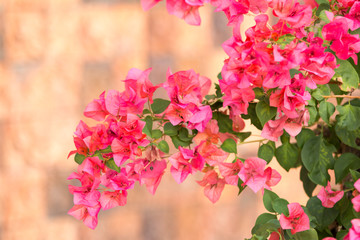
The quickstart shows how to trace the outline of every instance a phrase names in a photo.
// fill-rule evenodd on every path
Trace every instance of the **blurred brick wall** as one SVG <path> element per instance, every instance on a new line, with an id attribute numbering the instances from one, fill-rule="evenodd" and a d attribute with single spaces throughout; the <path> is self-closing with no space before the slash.
<path id="1" fill-rule="evenodd" d="M 173 71 L 192 69 L 215 80 L 225 56 L 220 46 L 230 35 L 229 29 L 224 28 L 226 21 L 221 14 L 214 14 L 212 8 L 203 8 L 201 12 L 203 22 L 201 27 L 192 27 L 167 13 L 163 3 L 148 12 L 142 12 L 139 1 L 123 0 L 0 0 L 0 233 L 0 240 L 66 240 L 81 239 L 94 240 L 103 239 L 156 240 L 179 239 L 194 240 L 241 239 L 250 236 L 250 229 L 261 210 L 261 195 L 246 190 L 238 198 L 236 188 L 227 187 L 218 203 L 213 205 L 203 195 L 202 188 L 194 182 L 198 177 L 190 176 L 183 185 L 177 185 L 169 174 L 165 175 L 155 196 L 151 196 L 145 189 L 137 186 L 129 194 L 127 206 L 100 213 L 97 230 L 89 230 L 80 222 L 65 214 L 72 206 L 72 197 L 66 188 L 69 183 L 66 179 L 76 166 L 72 159 L 66 158 L 69 151 L 73 149 L 72 134 L 79 120 L 83 119 L 82 112 L 87 103 L 107 89 L 121 89 L 123 80 L 129 68 L 136 67 L 142 69 L 153 67 L 151 78 L 154 83 L 164 82 L 167 68 L 171 67 Z M 254 156 L 256 149 L 247 147 L 243 149 L 243 157 Z"/>

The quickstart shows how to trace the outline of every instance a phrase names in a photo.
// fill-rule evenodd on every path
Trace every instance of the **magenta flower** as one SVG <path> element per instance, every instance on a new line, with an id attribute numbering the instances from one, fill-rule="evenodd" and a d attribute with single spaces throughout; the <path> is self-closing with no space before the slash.
<path id="1" fill-rule="evenodd" d="M 196 129 L 200 132 L 204 132 L 206 126 L 209 121 L 211 120 L 212 116 L 212 111 L 210 106 L 206 105 L 207 106 L 201 106 L 195 111 L 194 111 L 192 116 L 189 120 L 189 124 L 188 125 L 189 129 Z"/>
<path id="2" fill-rule="evenodd" d="M 351 219 L 352 226 L 349 231 L 349 232 L 344 238 L 344 240 L 359 240 L 360 238 L 360 219 L 353 219 L 352 221 Z"/>
<path id="3" fill-rule="evenodd" d="M 105 90 L 104 92 L 100 94 L 99 99 L 96 99 L 89 103 L 86 107 L 84 111 L 84 116 L 91 118 L 95 120 L 100 121 L 104 120 L 105 118 L 109 113 L 106 109 L 105 102 Z"/>
<path id="4" fill-rule="evenodd" d="M 145 160 L 146 164 L 146 168 L 142 170 L 140 177 L 140 184 L 145 184 L 146 187 L 149 192 L 154 195 L 160 182 L 162 177 L 165 172 L 167 165 L 165 160 L 161 160 L 159 161 L 157 160 L 150 163 Z"/>
<path id="5" fill-rule="evenodd" d="M 360 179 L 359 179 L 355 182 L 354 186 L 357 191 L 357 196 L 356 196 L 351 200 L 354 208 L 356 210 L 354 211 L 360 212 L 360 193 L 359 195 L 360 189 Z"/>
<path id="6" fill-rule="evenodd" d="M 323 206 L 327 208 L 331 208 L 343 197 L 344 193 L 343 191 L 334 191 L 331 189 L 331 185 L 329 181 L 326 187 L 322 187 L 318 195 L 317 196 L 321 201 Z"/>
<path id="7" fill-rule="evenodd" d="M 101 195 L 100 200 L 101 208 L 104 210 L 110 209 L 118 206 L 122 206 L 126 205 L 127 201 L 127 191 L 124 191 L 119 190 L 112 192 L 108 191 L 104 191 Z"/>
<path id="8" fill-rule="evenodd" d="M 308 216 L 307 216 L 302 208 L 299 203 L 289 203 L 288 206 L 289 212 L 289 216 L 285 216 L 284 214 L 281 214 L 279 221 L 282 228 L 283 229 L 291 229 L 291 233 L 293 234 L 310 229 L 310 224 Z"/>

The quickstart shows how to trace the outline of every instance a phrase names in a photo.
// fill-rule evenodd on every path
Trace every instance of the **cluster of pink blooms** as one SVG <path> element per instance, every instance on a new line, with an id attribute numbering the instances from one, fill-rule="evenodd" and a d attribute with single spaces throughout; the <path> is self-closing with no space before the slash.
<path id="1" fill-rule="evenodd" d="M 149 192 L 154 194 L 167 167 L 167 159 L 171 166 L 170 171 L 176 182 L 181 183 L 186 179 L 188 175 L 200 171 L 204 172 L 203 180 L 197 182 L 204 188 L 205 195 L 214 203 L 219 200 L 221 194 L 226 184 L 237 186 L 240 178 L 244 185 L 256 192 L 265 188 L 270 189 L 280 181 L 281 175 L 275 170 L 266 166 L 266 161 L 256 157 L 243 160 L 237 159 L 231 163 L 225 161 L 230 155 L 220 148 L 220 144 L 228 138 L 237 139 L 229 133 L 220 133 L 217 121 L 212 118 L 212 111 L 209 105 L 202 105 L 202 100 L 209 90 L 211 83 L 209 79 L 196 74 L 193 70 L 177 72 L 173 74 L 169 71 L 166 82 L 158 86 L 153 86 L 148 78 L 151 68 L 144 71 L 137 69 L 131 69 L 125 80 L 125 90 L 121 92 L 110 90 L 88 104 L 84 112 L 85 116 L 101 122 L 94 127 L 90 127 L 82 121 L 78 124 L 74 138 L 76 149 L 69 154 L 82 155 L 84 159 L 77 169 L 68 179 L 79 179 L 81 186 L 69 185 L 69 190 L 74 196 L 74 207 L 70 210 L 69 214 L 84 222 L 89 228 L 96 228 L 98 211 L 125 205 L 127 197 L 127 190 L 134 187 L 135 181 L 145 185 Z M 162 121 L 162 125 L 169 121 L 172 125 L 179 125 L 198 130 L 193 140 L 195 145 L 193 149 L 179 147 L 178 152 L 166 157 L 156 146 L 157 139 L 151 139 L 143 133 L 145 122 L 141 120 L 145 103 L 152 102 L 153 93 L 159 87 L 163 87 L 169 95 L 170 103 L 164 112 L 155 116 Z M 240 131 L 244 126 L 243 120 L 239 117 L 234 123 L 234 130 Z"/>

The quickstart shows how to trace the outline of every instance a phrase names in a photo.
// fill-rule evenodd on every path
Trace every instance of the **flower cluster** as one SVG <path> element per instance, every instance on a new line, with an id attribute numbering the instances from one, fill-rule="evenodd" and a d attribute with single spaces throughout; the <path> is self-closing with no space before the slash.
<path id="1" fill-rule="evenodd" d="M 299 0 L 166 0 L 167 11 L 193 25 L 199 25 L 201 21 L 198 9 L 206 3 L 213 5 L 218 12 L 224 12 L 228 20 L 228 25 L 233 27 L 233 36 L 221 45 L 228 57 L 224 60 L 215 94 L 209 94 L 212 80 L 191 70 L 172 73 L 169 68 L 165 82 L 154 87 L 149 78 L 151 69 L 141 70 L 133 68 L 125 78 L 125 91 L 108 90 L 86 106 L 84 116 L 99 122 L 92 128 L 82 121 L 77 126 L 74 137 L 75 149 L 68 156 L 75 154 L 75 160 L 79 165 L 77 171 L 70 175 L 69 180 L 74 179 L 80 181 L 80 186 L 69 185 L 69 189 L 74 197 L 74 207 L 68 212 L 93 230 L 97 224 L 99 211 L 126 205 L 128 190 L 134 188 L 136 181 L 154 195 L 167 168 L 177 183 L 183 183 L 190 174 L 198 173 L 202 178 L 196 182 L 204 188 L 204 194 L 213 203 L 218 201 L 225 186 L 230 185 L 238 187 L 240 193 L 246 186 L 255 192 L 261 191 L 265 208 L 270 212 L 259 216 L 252 231 L 253 239 L 316 239 L 321 236 L 325 239 L 360 239 L 360 158 L 359 135 L 360 101 L 354 100 L 341 104 L 344 97 L 358 87 L 360 71 L 355 69 L 360 55 L 360 2 L 353 0 L 330 1 Z M 309 200 L 306 206 L 284 200 L 271 190 L 281 179 L 279 172 L 266 165 L 275 157 L 286 171 L 301 166 L 301 180 Z M 260 142 L 258 156 L 245 159 L 238 153 L 237 144 Z M 244 132 L 245 123 L 244 119 L 250 119 L 251 123 L 260 130 L 263 139 L 245 142 L 252 133 Z M 255 26 L 248 28 L 242 37 L 240 27 L 245 14 L 255 15 Z M 341 190 L 335 192 L 331 188 L 329 171 L 333 170 Z M 154 98 L 154 93 L 160 87 L 166 91 L 169 100 Z M 142 0 L 143 9 L 149 9 L 162 0 Z M 338 97 L 337 106 L 325 99 L 331 97 Z M 320 120 L 317 129 L 303 128 Z M 316 197 L 312 195 L 316 185 L 322 186 Z M 168 142 L 172 142 L 175 152 L 171 154 Z M 338 110 L 336 118 L 330 117 Z M 271 10 L 273 16 L 266 15 Z"/>

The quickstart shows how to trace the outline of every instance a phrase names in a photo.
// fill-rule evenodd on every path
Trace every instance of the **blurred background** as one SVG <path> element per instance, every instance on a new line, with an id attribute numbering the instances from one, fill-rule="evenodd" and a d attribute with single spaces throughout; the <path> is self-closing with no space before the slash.
<path id="1" fill-rule="evenodd" d="M 111 240 L 115 239 L 134 240 L 220 240 L 233 240 L 248 237 L 258 215 L 264 211 L 261 193 L 255 194 L 247 188 L 239 197 L 235 187 L 226 187 L 219 201 L 213 205 L 203 194 L 203 188 L 196 183 L 198 176 L 191 176 L 180 186 L 174 181 L 169 173 L 165 174 L 155 196 L 148 193 L 145 188 L 137 185 L 129 193 L 127 206 L 100 212 L 97 230 L 91 230 L 66 213 L 72 206 L 72 196 L 68 191 L 67 177 L 78 167 L 72 158 L 67 159 L 68 152 L 74 149 L 72 135 L 80 119 L 85 120 L 82 114 L 86 104 L 105 90 L 113 89 L 122 90 L 122 81 L 131 67 L 143 69 L 153 67 L 150 77 L 154 84 L 164 82 L 168 66 L 174 71 L 193 69 L 200 74 L 215 80 L 226 56 L 220 44 L 230 37 L 231 31 L 226 26 L 227 19 L 220 13 L 214 13 L 212 6 L 201 8 L 202 25 L 198 27 L 189 26 L 182 20 L 168 14 L 163 2 L 146 13 L 141 8 L 139 0 L 0 0 L 0 240 L 83 240 Z M 273 160 L 272 165 L 283 175 L 283 179 L 273 190 L 281 197 L 304 204 L 306 199 L 296 169 L 285 174 Z M 258 144 L 247 144 L 240 148 L 240 155 L 244 158 L 256 155 Z"/>

